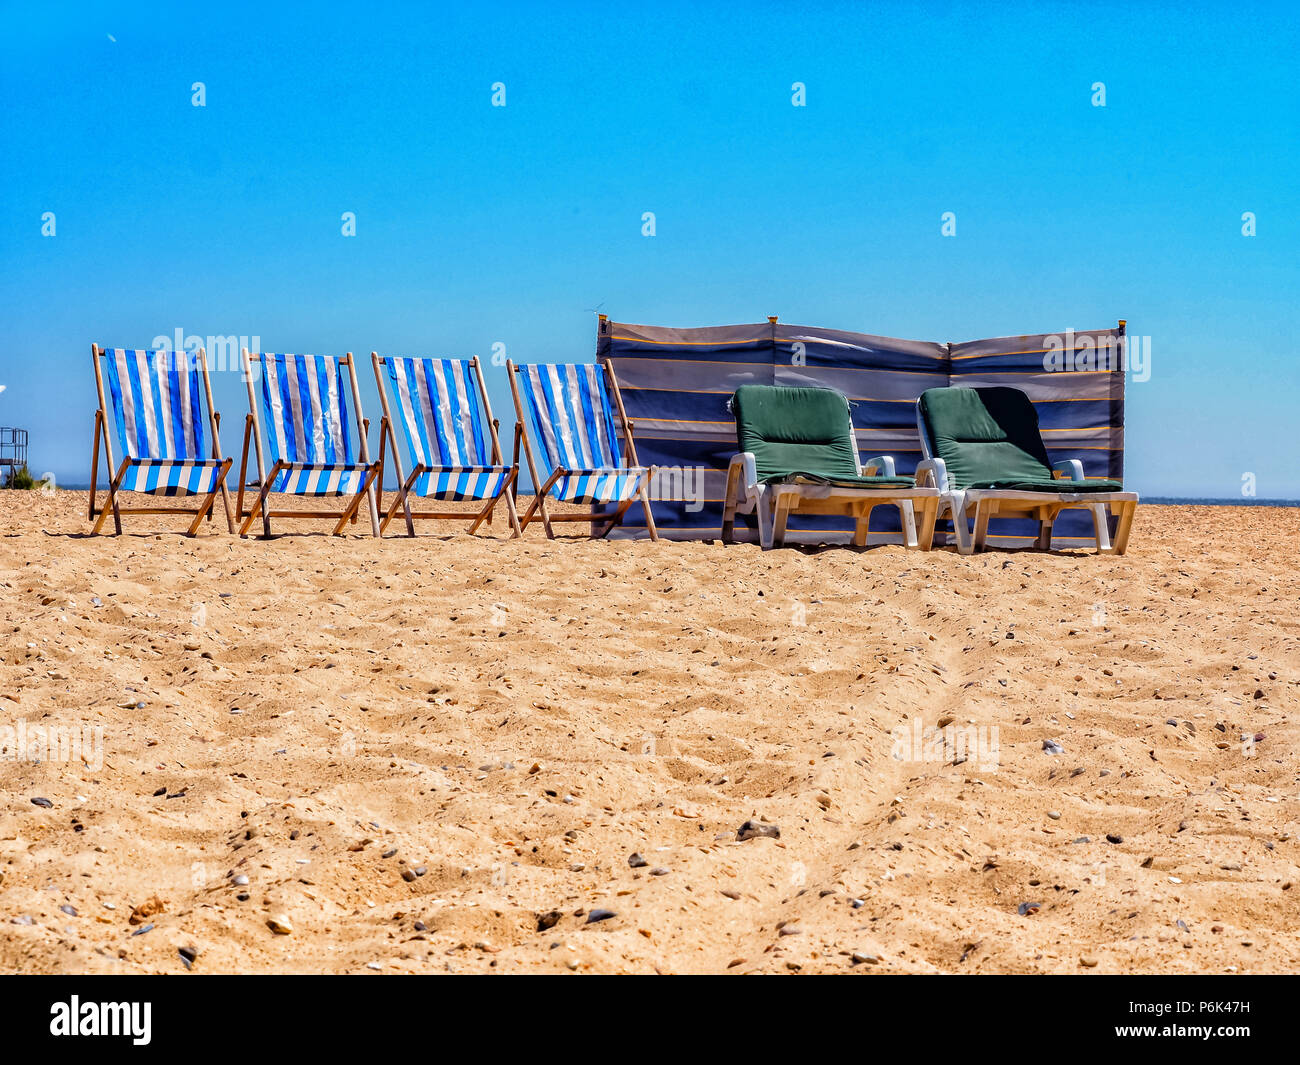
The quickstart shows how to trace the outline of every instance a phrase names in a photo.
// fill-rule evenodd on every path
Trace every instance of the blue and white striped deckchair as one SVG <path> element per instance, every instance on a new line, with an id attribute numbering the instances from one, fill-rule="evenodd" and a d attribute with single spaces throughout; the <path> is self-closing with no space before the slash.
<path id="1" fill-rule="evenodd" d="M 349 520 L 354 521 L 363 497 L 368 498 L 373 534 L 379 536 L 379 522 L 374 487 L 381 463 L 370 461 L 352 353 L 342 357 L 286 354 L 251 354 L 245 350 L 243 356 L 250 406 L 241 461 L 239 492 L 236 510 L 242 522 L 239 535 L 245 535 L 258 512 L 262 513 L 264 534 L 270 535 L 270 517 L 337 518 L 333 533 L 339 535 Z M 316 497 L 352 497 L 344 510 L 270 510 L 267 499 L 271 492 Z M 247 513 L 243 506 L 250 437 L 254 443 L 260 493 Z M 350 392 L 359 435 L 354 449 L 345 396 Z M 262 419 L 270 449 L 269 471 L 262 447 Z"/>
<path id="2" fill-rule="evenodd" d="M 95 419 L 89 510 L 90 520 L 99 515 L 92 532 L 98 533 L 111 510 L 117 534 L 121 533 L 121 513 L 181 513 L 195 515 L 187 534 L 195 535 L 205 515 L 209 519 L 217 490 L 221 490 L 231 532 L 234 527 L 224 480 L 232 462 L 222 458 L 218 435 L 218 418 L 213 411 L 205 352 L 200 348 L 197 353 L 150 350 L 104 349 L 91 345 L 99 404 Z M 121 507 L 117 496 L 126 491 L 168 496 L 203 496 L 199 507 Z M 96 489 L 101 441 L 105 452 L 109 477 L 108 502 L 101 511 L 96 508 Z M 111 420 L 122 451 L 121 464 L 116 466 L 109 424 Z M 205 446 L 203 405 L 207 405 L 211 447 Z"/>
<path id="3" fill-rule="evenodd" d="M 372 361 L 383 410 L 380 457 L 384 461 L 384 445 L 390 443 L 397 472 L 398 494 L 381 523 L 381 533 L 402 507 L 409 535 L 414 535 L 413 517 L 472 521 L 469 531 L 473 534 L 484 520 L 489 521 L 497 501 L 504 495 L 515 536 L 521 534 L 512 492 L 519 466 L 504 466 L 498 436 L 477 356 L 468 360 L 378 356 L 372 351 Z M 408 498 L 413 491 L 417 496 L 445 501 L 481 501 L 486 504 L 476 512 L 413 512 Z M 409 476 L 405 470 L 393 427 L 395 421 L 402 426 L 411 467 Z M 397 418 L 392 415 L 383 371 L 385 367 L 396 404 Z"/>
<path id="4" fill-rule="evenodd" d="M 538 509 L 548 537 L 553 537 L 552 521 L 590 521 L 593 535 L 606 535 L 617 525 L 632 502 L 641 499 L 651 539 L 658 539 L 649 501 L 649 469 L 638 466 L 630 421 L 626 417 L 616 381 L 604 366 L 592 364 L 515 364 L 506 362 L 518 419 L 515 441 L 516 462 L 521 437 L 535 489 L 535 498 L 520 522 L 525 529 Z M 547 509 L 548 496 L 560 502 L 616 507 L 612 513 L 553 514 Z M 616 410 L 631 463 L 625 466 L 615 422 Z"/>

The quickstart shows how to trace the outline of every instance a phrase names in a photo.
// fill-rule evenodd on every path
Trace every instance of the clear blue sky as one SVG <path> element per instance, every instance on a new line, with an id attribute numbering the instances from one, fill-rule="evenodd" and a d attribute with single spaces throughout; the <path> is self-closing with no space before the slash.
<path id="1" fill-rule="evenodd" d="M 647 4 L 638 12 L 560 2 L 550 4 L 312 5 L 287 15 L 272 5 L 5 4 L 0 20 L 0 420 L 31 429 L 33 468 L 86 483 L 94 397 L 88 345 L 141 347 L 171 333 L 260 335 L 265 350 L 485 355 L 500 341 L 516 361 L 591 359 L 597 305 L 618 320 L 688 327 L 763 319 L 941 341 L 1114 324 L 1152 338 L 1152 379 L 1129 387 L 1126 480 L 1144 494 L 1238 496 L 1244 471 L 1257 475 L 1259 497 L 1300 497 L 1296 320 L 1300 294 L 1300 32 L 1289 6 L 1088 3 L 960 6 L 927 4 Z M 246 401 L 236 373 L 214 379 L 228 453 L 236 452 Z M 511 424 L 503 370 L 492 373 L 496 413 Z M 373 379 L 364 366 L 363 396 L 378 421 Z M 340 236 L 342 212 L 357 212 L 357 237 Z M 957 212 L 957 237 L 940 236 L 942 212 Z M 807 107 L 790 106 L 793 82 L 806 83 Z M 642 212 L 656 212 L 657 236 L 641 236 Z M 505 83 L 507 107 L 491 107 L 492 83 Z M 193 82 L 206 84 L 206 108 L 190 105 Z M 1244 211 L 1256 213 L 1258 236 L 1241 235 Z M 42 213 L 56 213 L 56 237 L 41 236 Z M 1096 81 L 1106 83 L 1106 108 L 1091 106 Z"/>

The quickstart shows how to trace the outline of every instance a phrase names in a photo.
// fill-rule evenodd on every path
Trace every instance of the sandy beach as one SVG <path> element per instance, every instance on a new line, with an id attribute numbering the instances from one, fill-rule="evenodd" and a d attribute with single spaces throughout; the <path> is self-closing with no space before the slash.
<path id="1" fill-rule="evenodd" d="M 830 549 L 763 552 L 751 545 L 546 541 L 537 526 L 520 542 L 424 522 L 417 539 L 311 534 L 239 541 L 218 522 L 190 541 L 151 518 L 127 518 L 127 536 L 87 537 L 86 493 L 0 493 L 0 724 L 13 728 L 0 768 L 0 970 L 7 972 L 948 972 L 1276 972 L 1300 967 L 1299 576 L 1300 509 L 1140 506 L 1128 555 Z M 76 759 L 48 737 L 87 737 Z"/>

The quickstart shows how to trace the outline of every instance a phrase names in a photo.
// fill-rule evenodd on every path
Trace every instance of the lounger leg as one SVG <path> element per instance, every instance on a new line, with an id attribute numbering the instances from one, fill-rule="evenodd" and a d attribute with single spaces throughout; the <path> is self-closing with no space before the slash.
<path id="1" fill-rule="evenodd" d="M 772 547 L 780 547 L 784 546 L 787 522 L 791 504 L 789 496 L 781 496 L 776 502 L 772 530 Z"/>
<path id="2" fill-rule="evenodd" d="M 918 546 L 914 506 L 912 500 L 902 500 L 899 505 L 900 516 L 905 546 L 910 549 Z"/>
<path id="3" fill-rule="evenodd" d="M 955 491 L 950 498 L 949 507 L 960 554 L 969 555 L 974 552 L 974 543 L 968 523 L 967 507 L 964 493 Z"/>
<path id="4" fill-rule="evenodd" d="M 740 468 L 732 464 L 728 469 L 728 474 L 724 496 L 724 511 L 721 529 L 721 542 L 730 544 L 734 539 L 734 526 L 739 500 L 738 495 L 740 487 Z"/>
<path id="5" fill-rule="evenodd" d="M 919 526 L 917 532 L 917 545 L 920 550 L 928 552 L 932 549 L 939 508 L 939 499 L 927 499 L 922 501 Z"/>
<path id="6" fill-rule="evenodd" d="M 764 550 L 770 549 L 773 545 L 773 535 L 772 490 L 766 486 L 760 486 L 758 498 L 755 503 L 754 511 L 757 519 L 760 547 Z"/>
<path id="7" fill-rule="evenodd" d="M 995 504 L 989 500 L 980 500 L 976 506 L 974 534 L 973 533 L 974 550 L 978 552 L 985 550 L 988 531 L 989 521 L 995 509 Z"/>
<path id="8" fill-rule="evenodd" d="M 865 547 L 868 542 L 870 517 L 873 507 L 867 504 L 864 510 L 855 516 L 855 529 L 852 540 L 853 546 Z"/>
<path id="9" fill-rule="evenodd" d="M 1039 523 L 1039 531 L 1036 543 L 1036 549 L 1043 551 L 1051 551 L 1052 531 L 1055 515 L 1041 517 Z"/>
<path id="10" fill-rule="evenodd" d="M 1122 555 L 1126 552 L 1130 533 L 1136 510 L 1136 502 L 1127 501 L 1117 505 L 1118 523 L 1112 549 L 1113 554 Z"/>
<path id="11" fill-rule="evenodd" d="M 1109 534 L 1107 507 L 1103 504 L 1094 504 L 1089 507 L 1092 513 L 1098 553 L 1111 553 L 1112 549 Z"/>

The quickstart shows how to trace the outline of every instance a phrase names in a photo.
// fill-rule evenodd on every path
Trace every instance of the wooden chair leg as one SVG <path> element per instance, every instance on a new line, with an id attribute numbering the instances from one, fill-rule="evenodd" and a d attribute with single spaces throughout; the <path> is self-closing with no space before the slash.
<path id="1" fill-rule="evenodd" d="M 261 512 L 263 520 L 264 535 L 268 537 L 271 535 L 267 500 L 272 486 L 282 467 L 283 462 L 277 462 L 269 473 L 239 530 L 240 537 L 246 536 L 251 525 L 256 516 Z"/>
<path id="2" fill-rule="evenodd" d="M 513 531 L 512 538 L 518 538 L 522 536 L 522 530 L 517 512 L 515 497 L 515 489 L 517 482 L 517 467 L 510 475 L 503 489 L 508 513 Z"/>
<path id="3" fill-rule="evenodd" d="M 98 535 L 109 513 L 113 513 L 116 535 L 121 535 L 122 531 L 117 493 L 120 484 L 127 470 L 131 464 L 131 460 L 127 457 L 122 462 L 108 489 L 108 502 L 100 512 L 99 517 L 92 530 L 92 535 Z"/>
<path id="4" fill-rule="evenodd" d="M 97 409 L 95 413 L 94 430 L 92 445 L 92 466 L 90 480 L 88 521 L 93 521 L 96 515 L 95 502 L 99 452 L 100 436 L 103 412 Z"/>

